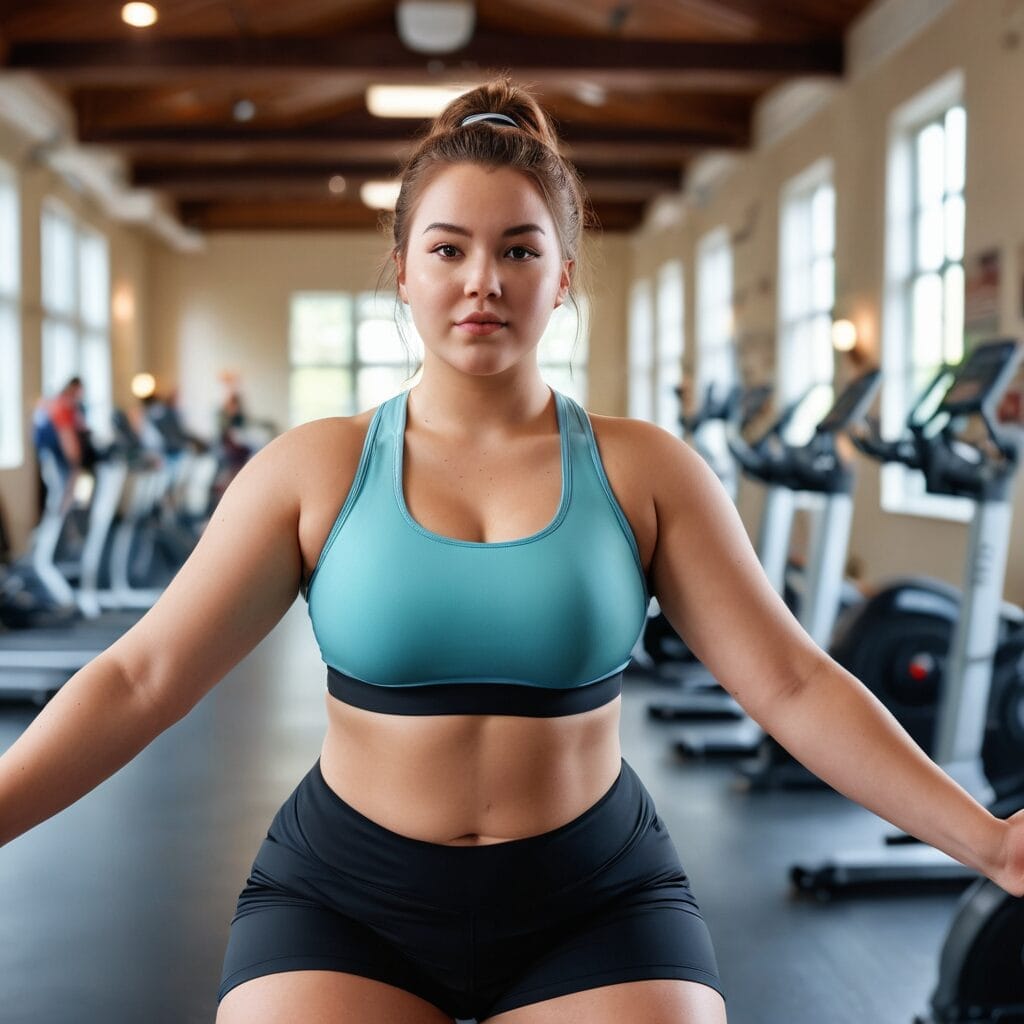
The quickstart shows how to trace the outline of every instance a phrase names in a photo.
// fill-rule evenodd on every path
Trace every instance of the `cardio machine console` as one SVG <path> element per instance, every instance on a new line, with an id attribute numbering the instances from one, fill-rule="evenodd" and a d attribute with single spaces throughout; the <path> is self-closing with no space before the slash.
<path id="1" fill-rule="evenodd" d="M 862 374 L 848 385 L 839 396 L 831 409 L 816 429 L 816 434 L 837 434 L 863 418 L 872 402 L 881 382 L 881 370 L 875 369 Z"/>
<path id="2" fill-rule="evenodd" d="M 977 345 L 957 371 L 951 386 L 934 414 L 946 413 L 950 418 L 981 413 L 991 413 L 991 408 L 999 399 L 1011 380 L 1024 353 L 1024 348 L 1014 339 L 998 339 Z"/>

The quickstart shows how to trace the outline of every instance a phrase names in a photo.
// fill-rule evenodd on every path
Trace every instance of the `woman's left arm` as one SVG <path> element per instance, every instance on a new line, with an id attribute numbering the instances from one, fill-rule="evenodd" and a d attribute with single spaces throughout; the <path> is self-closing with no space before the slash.
<path id="1" fill-rule="evenodd" d="M 1012 894 L 1024 896 L 1024 812 L 1005 822 L 994 817 L 927 757 L 882 703 L 862 684 L 812 642 L 766 579 L 737 513 L 714 474 L 686 444 L 652 424 L 637 424 L 639 454 L 652 493 L 659 527 L 650 573 L 652 589 L 667 619 L 714 676 L 767 732 L 797 759 L 836 790 L 914 836 L 983 873 Z"/>

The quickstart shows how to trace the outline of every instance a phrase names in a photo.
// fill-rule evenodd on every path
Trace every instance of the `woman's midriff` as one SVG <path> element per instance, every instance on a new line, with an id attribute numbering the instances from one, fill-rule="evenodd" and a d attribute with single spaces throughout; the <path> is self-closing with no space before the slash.
<path id="1" fill-rule="evenodd" d="M 582 714 L 552 718 L 476 715 L 410 716 L 380 714 L 347 705 L 327 694 L 328 726 L 319 767 L 328 786 L 359 813 L 395 833 L 422 841 L 446 845 L 484 845 L 537 835 L 558 828 L 582 814 L 610 789 L 620 772 L 619 722 L 621 698 Z"/>

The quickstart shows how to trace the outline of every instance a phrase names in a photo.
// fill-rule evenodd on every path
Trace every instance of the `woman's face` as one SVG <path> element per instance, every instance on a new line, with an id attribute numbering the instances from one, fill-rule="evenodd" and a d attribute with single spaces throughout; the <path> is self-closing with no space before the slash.
<path id="1" fill-rule="evenodd" d="M 569 289 L 572 261 L 563 261 L 553 220 L 539 189 L 528 176 L 508 168 L 489 168 L 474 164 L 454 164 L 438 172 L 422 192 L 411 222 L 407 252 L 397 259 L 399 296 L 409 305 L 415 326 L 429 352 L 460 371 L 478 375 L 498 374 L 533 353 L 553 310 L 564 302 Z"/>

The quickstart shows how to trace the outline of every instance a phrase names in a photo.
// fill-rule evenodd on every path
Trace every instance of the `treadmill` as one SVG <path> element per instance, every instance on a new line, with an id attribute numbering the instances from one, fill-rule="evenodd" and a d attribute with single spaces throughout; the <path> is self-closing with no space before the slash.
<path id="1" fill-rule="evenodd" d="M 1024 355 L 1024 350 L 1015 339 L 1000 339 L 976 346 L 959 368 L 944 399 L 929 419 L 914 432 L 918 456 L 929 493 L 962 496 L 974 502 L 965 567 L 961 612 L 953 632 L 937 722 L 934 760 L 979 802 L 991 804 L 994 793 L 983 769 L 982 754 L 1000 627 L 1000 613 L 1012 514 L 1012 489 L 1018 461 L 1018 449 L 994 427 L 994 412 Z M 979 876 L 976 872 L 938 850 L 899 833 L 888 836 L 879 850 L 837 852 L 819 864 L 794 864 L 789 876 L 797 890 L 814 893 L 822 901 L 843 890 L 897 887 L 904 891 L 911 885 L 961 887 Z M 984 444 L 973 443 L 957 432 L 966 417 L 980 417 L 988 436 Z"/>
<path id="2" fill-rule="evenodd" d="M 58 503 L 48 504 L 36 533 L 45 539 L 45 549 L 33 551 L 33 565 L 41 565 L 48 581 L 60 578 L 69 600 L 60 602 L 74 617 L 59 625 L 6 629 L 0 628 L 0 699 L 30 699 L 42 707 L 73 674 L 111 645 L 142 617 L 143 610 L 114 610 L 101 612 L 92 602 L 88 590 L 74 590 L 52 562 L 65 516 Z M 96 481 L 89 509 L 89 523 L 83 547 L 83 571 L 88 581 L 90 566 L 97 565 L 107 543 L 117 506 L 127 477 L 122 461 L 111 454 L 94 467 Z"/>

